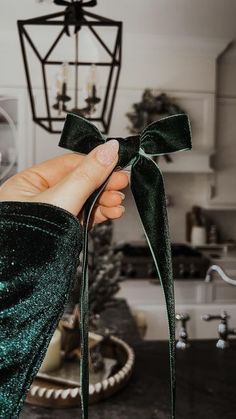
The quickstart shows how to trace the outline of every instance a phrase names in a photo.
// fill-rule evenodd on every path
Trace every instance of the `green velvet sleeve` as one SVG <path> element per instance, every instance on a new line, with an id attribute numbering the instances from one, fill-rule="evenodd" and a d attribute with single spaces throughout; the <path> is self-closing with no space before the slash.
<path id="1" fill-rule="evenodd" d="M 82 236 L 80 222 L 68 212 L 54 206 L 40 203 L 0 202 L 0 209 L 0 419 L 14 419 L 18 417 L 28 389 L 43 360 L 48 345 L 62 313 L 71 287 L 73 283 L 81 249 Z"/>

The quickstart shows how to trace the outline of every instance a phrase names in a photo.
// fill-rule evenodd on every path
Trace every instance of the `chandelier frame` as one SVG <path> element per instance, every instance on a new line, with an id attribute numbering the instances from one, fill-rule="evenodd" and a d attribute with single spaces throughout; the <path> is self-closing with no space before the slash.
<path id="1" fill-rule="evenodd" d="M 83 115 L 89 120 L 101 124 L 103 133 L 109 132 L 117 91 L 122 61 L 122 32 L 123 26 L 121 21 L 118 21 L 95 14 L 83 9 L 79 17 L 68 17 L 68 7 L 64 11 L 25 20 L 18 20 L 18 29 L 28 91 L 32 114 L 33 121 L 50 133 L 59 133 L 62 131 L 54 128 L 53 122 L 63 122 L 66 116 L 56 116 L 52 115 L 52 111 L 50 105 L 48 85 L 46 69 L 46 65 L 54 65 L 58 66 L 63 64 L 63 61 L 50 60 L 50 56 L 64 34 L 68 34 L 69 27 L 74 27 L 76 40 L 78 44 L 78 36 L 79 32 L 83 27 L 87 27 L 109 56 L 110 61 L 81 61 L 75 57 L 75 61 L 69 61 L 67 64 L 74 67 L 78 70 L 80 66 L 90 66 L 95 65 L 98 67 L 109 67 L 107 83 L 104 90 L 104 97 L 102 103 L 100 115 L 95 117 Z M 46 111 L 46 115 L 39 115 L 37 111 L 37 105 L 34 97 L 32 80 L 29 60 L 27 54 L 27 42 L 40 62 L 42 74 L 42 81 L 44 92 L 44 96 Z M 62 28 L 58 35 L 44 56 L 41 56 L 40 52 L 28 33 L 28 28 L 35 25 L 46 26 L 61 26 Z M 96 30 L 99 27 L 110 27 L 116 29 L 115 43 L 112 51 Z M 75 95 L 78 95 L 78 79 L 75 88 Z"/>

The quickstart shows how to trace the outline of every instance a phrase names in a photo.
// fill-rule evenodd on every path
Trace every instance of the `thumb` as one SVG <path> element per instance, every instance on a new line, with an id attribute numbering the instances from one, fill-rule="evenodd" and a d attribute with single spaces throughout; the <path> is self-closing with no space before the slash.
<path id="1" fill-rule="evenodd" d="M 40 198 L 40 201 L 55 205 L 65 209 L 75 215 L 78 215 L 84 204 L 90 195 L 106 180 L 113 170 L 117 163 L 118 159 L 119 142 L 116 140 L 109 140 L 104 144 L 100 145 L 91 151 L 75 169 L 61 181 L 41 194 L 37 199 Z"/>

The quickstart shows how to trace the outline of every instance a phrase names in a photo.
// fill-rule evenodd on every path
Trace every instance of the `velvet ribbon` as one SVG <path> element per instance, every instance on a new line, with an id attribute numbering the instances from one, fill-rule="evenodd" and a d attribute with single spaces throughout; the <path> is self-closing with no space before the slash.
<path id="1" fill-rule="evenodd" d="M 138 135 L 122 138 L 116 138 L 119 142 L 119 157 L 116 170 L 131 166 L 131 174 L 130 185 L 140 217 L 144 231 L 164 294 L 166 305 L 169 329 L 170 374 L 171 378 L 171 418 L 175 419 L 175 310 L 174 291 L 172 271 L 171 252 L 165 194 L 163 178 L 160 169 L 151 157 L 163 155 L 179 151 L 191 149 L 191 131 L 188 116 L 184 114 L 176 114 L 162 119 L 149 125 Z M 85 204 L 83 227 L 84 232 L 83 241 L 83 265 L 80 302 L 81 326 L 81 395 L 82 419 L 88 419 L 89 376 L 88 369 L 88 314 L 89 310 L 88 297 L 88 268 L 87 263 L 88 247 L 88 227 L 92 210 L 98 197 L 106 185 L 107 181 L 97 189 Z M 66 119 L 59 146 L 66 148 L 78 153 L 87 154 L 95 147 L 109 140 L 104 138 L 100 131 L 90 122 L 83 118 L 74 114 L 68 114 Z"/>

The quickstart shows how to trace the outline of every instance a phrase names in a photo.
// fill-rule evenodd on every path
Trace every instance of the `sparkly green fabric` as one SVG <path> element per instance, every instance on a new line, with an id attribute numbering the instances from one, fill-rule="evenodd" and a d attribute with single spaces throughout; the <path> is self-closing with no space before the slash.
<path id="1" fill-rule="evenodd" d="M 131 166 L 131 188 L 147 240 L 164 293 L 168 319 L 170 348 L 171 418 L 175 419 L 175 311 L 174 290 L 172 272 L 171 253 L 164 184 L 161 171 L 150 157 L 191 149 L 191 131 L 188 116 L 184 114 L 178 114 L 164 118 L 149 125 L 138 135 L 122 138 L 116 138 L 119 142 L 119 159 L 115 170 Z M 88 419 L 89 378 L 88 369 L 88 269 L 87 259 L 88 255 L 88 228 L 91 213 L 98 197 L 105 185 L 104 183 L 86 202 L 83 223 L 83 254 L 82 281 L 80 307 L 81 331 L 81 352 L 82 356 L 80 373 L 81 391 L 82 419 Z M 74 114 L 68 114 L 65 123 L 59 145 L 66 148 L 80 153 L 87 154 L 95 147 L 107 141 L 96 127 L 87 120 Z"/>
<path id="2" fill-rule="evenodd" d="M 0 202 L 0 419 L 13 419 L 17 418 L 31 383 L 41 364 L 54 331 L 61 316 L 71 287 L 75 276 L 76 268 L 79 262 L 79 256 L 82 238 L 80 222 L 68 212 L 54 206 L 38 203 Z"/>

